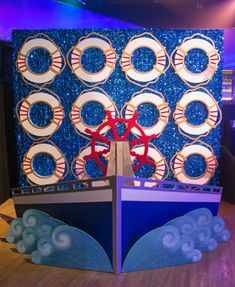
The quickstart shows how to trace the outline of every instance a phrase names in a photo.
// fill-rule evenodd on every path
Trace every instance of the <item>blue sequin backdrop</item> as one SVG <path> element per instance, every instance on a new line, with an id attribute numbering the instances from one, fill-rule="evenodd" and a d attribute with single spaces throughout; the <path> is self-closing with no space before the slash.
<path id="1" fill-rule="evenodd" d="M 28 30 L 18 30 L 13 32 L 13 51 L 14 61 L 16 61 L 19 50 L 26 39 L 40 32 L 48 35 L 60 48 L 65 57 L 71 47 L 76 44 L 79 38 L 92 32 L 96 32 L 109 38 L 120 60 L 122 52 L 128 42 L 134 35 L 138 35 L 146 31 L 152 33 L 165 47 L 169 55 L 184 39 L 198 32 L 212 39 L 221 57 L 217 71 L 209 83 L 204 87 L 212 94 L 219 104 L 221 103 L 222 71 L 223 47 L 223 30 L 189 30 L 125 29 L 110 30 L 106 29 L 80 29 L 72 30 L 44 30 L 40 31 Z M 76 133 L 69 117 L 72 105 L 75 100 L 81 92 L 88 89 L 71 71 L 67 63 L 63 72 L 55 78 L 54 82 L 45 87 L 57 94 L 60 98 L 65 114 L 62 125 L 50 139 L 63 152 L 70 166 L 81 147 L 87 145 L 89 141 Z M 173 112 L 178 101 L 189 88 L 175 73 L 174 69 L 171 65 L 166 73 L 160 76 L 157 82 L 147 87 L 162 92 L 172 111 L 168 123 L 161 136 L 152 141 L 166 158 L 168 165 L 171 158 L 176 152 L 181 150 L 185 143 L 190 143 L 191 140 L 181 135 L 173 118 Z M 99 85 L 113 99 L 119 111 L 135 92 L 141 91 L 140 87 L 128 81 L 117 60 L 115 69 L 106 83 Z M 29 185 L 21 169 L 22 158 L 33 142 L 20 126 L 16 117 L 16 135 L 18 159 L 17 163 L 19 171 L 19 186 Z M 104 56 L 99 49 L 87 49 L 81 60 L 85 69 L 92 72 L 100 70 L 105 60 Z M 138 71 L 147 71 L 155 62 L 155 57 L 150 49 L 140 48 L 133 53 L 132 61 Z M 29 55 L 28 64 L 33 70 L 40 73 L 44 72 L 50 64 L 50 56 L 43 49 L 36 49 Z M 186 55 L 185 64 L 194 72 L 200 72 L 205 68 L 208 62 L 207 56 L 201 50 L 193 49 Z M 88 124 L 97 124 L 104 118 L 104 112 L 101 106 L 92 102 L 85 105 L 81 115 Z M 194 125 L 200 125 L 207 116 L 207 109 L 199 102 L 194 102 L 188 106 L 186 112 L 187 120 Z M 50 109 L 43 104 L 38 103 L 31 110 L 30 115 L 32 122 L 39 126 L 47 125 L 50 121 L 52 114 Z M 15 105 L 21 99 L 26 97 L 34 88 L 23 81 L 21 75 L 15 67 L 14 74 L 14 95 Z M 138 108 L 139 116 L 138 122 L 145 126 L 152 125 L 158 115 L 158 111 L 149 104 L 143 104 Z M 53 171 L 55 164 L 49 156 L 42 154 L 35 158 L 33 166 L 38 174 L 47 175 Z M 191 176 L 197 176 L 203 173 L 205 166 L 205 162 L 200 156 L 192 155 L 185 164 L 186 173 Z M 212 130 L 207 137 L 201 139 L 212 146 L 217 159 L 219 159 L 220 135 L 220 127 Z M 103 173 L 94 168 L 94 163 L 88 163 L 86 168 L 91 176 L 99 176 Z M 152 172 L 151 168 L 144 166 L 135 175 L 142 177 L 148 177 Z M 214 185 L 218 184 L 218 168 L 210 182 Z M 75 179 L 71 171 L 62 181 L 67 181 Z M 175 180 L 171 171 L 167 180 Z"/>

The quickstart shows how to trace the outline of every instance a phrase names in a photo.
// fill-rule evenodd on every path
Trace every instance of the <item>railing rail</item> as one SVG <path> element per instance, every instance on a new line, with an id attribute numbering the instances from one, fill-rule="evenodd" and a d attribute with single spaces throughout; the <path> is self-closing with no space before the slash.
<path id="1" fill-rule="evenodd" d="M 206 193 L 222 193 L 223 187 L 219 186 L 202 185 L 188 184 L 180 182 L 174 181 L 162 181 L 143 178 L 136 178 L 123 176 L 119 176 L 118 179 L 118 184 L 120 188 L 136 189 L 139 190 L 144 188 L 145 189 L 152 190 L 173 191 L 185 191 L 189 192 Z"/>
<path id="2" fill-rule="evenodd" d="M 116 185 L 116 180 L 115 176 L 111 176 L 109 177 L 105 177 L 94 179 L 81 180 L 77 181 L 63 182 L 53 184 L 43 185 L 37 185 L 21 187 L 11 188 L 11 192 L 12 196 L 26 195 L 33 194 L 47 193 L 70 192 L 98 190 L 109 189 L 113 189 Z"/>
<path id="3" fill-rule="evenodd" d="M 182 191 L 202 193 L 222 193 L 222 187 L 218 186 L 187 184 L 181 182 L 167 181 L 162 181 L 143 178 L 136 178 L 124 176 L 111 176 L 109 177 L 105 177 L 94 179 L 80 180 L 78 181 L 62 182 L 54 184 L 44 185 L 40 186 L 38 185 L 21 187 L 11 188 L 12 196 L 26 195 L 33 194 L 57 192 L 63 193 L 61 192 L 86 191 L 90 191 L 107 189 L 111 189 L 113 190 L 116 186 L 116 181 L 117 179 L 119 188 L 125 188 L 139 190 L 143 189 L 147 190 L 176 191 Z"/>

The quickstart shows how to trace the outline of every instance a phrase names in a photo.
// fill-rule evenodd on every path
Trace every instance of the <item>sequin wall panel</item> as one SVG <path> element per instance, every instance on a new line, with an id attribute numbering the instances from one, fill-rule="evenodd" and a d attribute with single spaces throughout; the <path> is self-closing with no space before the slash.
<path id="1" fill-rule="evenodd" d="M 116 138 L 125 136 L 131 143 L 131 157 L 135 176 L 159 179 L 176 180 L 189 183 L 217 185 L 218 181 L 218 164 L 220 138 L 222 70 L 223 48 L 223 30 L 175 30 L 141 29 L 99 30 L 48 30 L 38 31 L 18 30 L 13 32 L 14 59 L 15 63 L 14 76 L 14 88 L 15 110 L 19 179 L 19 186 L 31 184 L 45 184 L 84 178 L 104 176 L 109 155 L 108 144 L 110 139 L 115 138 L 115 133 L 108 124 L 103 123 L 108 119 L 115 124 Z M 90 145 L 92 136 L 96 147 L 92 150 Z M 99 133 L 98 138 L 93 135 L 98 128 Z M 130 133 L 125 132 L 129 125 Z M 139 115 L 135 121 L 136 111 Z M 118 118 L 126 119 L 118 122 Z"/>

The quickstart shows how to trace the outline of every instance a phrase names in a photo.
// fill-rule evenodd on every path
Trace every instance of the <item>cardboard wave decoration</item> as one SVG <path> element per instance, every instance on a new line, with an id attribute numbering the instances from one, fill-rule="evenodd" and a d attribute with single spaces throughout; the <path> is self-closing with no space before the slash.
<path id="1" fill-rule="evenodd" d="M 109 258 L 101 245 L 91 236 L 82 230 L 69 226 L 62 222 L 38 210 L 30 209 L 23 214 L 22 218 L 14 219 L 11 224 L 11 230 L 6 235 L 7 242 L 16 243 L 17 251 L 20 253 L 31 253 L 32 263 L 39 264 L 84 269 L 109 272 L 112 272 L 112 267 Z"/>
<path id="2" fill-rule="evenodd" d="M 217 216 L 213 216 L 210 210 L 206 208 L 200 208 L 192 211 L 181 217 L 179 217 L 169 222 L 163 226 L 155 229 L 149 232 L 139 239 L 132 247 L 126 257 L 123 264 L 122 271 L 124 272 L 149 269 L 196 262 L 201 260 L 202 256 L 202 252 L 211 251 L 215 250 L 218 242 L 223 242 L 229 240 L 230 236 L 230 232 L 226 228 L 223 219 Z"/>

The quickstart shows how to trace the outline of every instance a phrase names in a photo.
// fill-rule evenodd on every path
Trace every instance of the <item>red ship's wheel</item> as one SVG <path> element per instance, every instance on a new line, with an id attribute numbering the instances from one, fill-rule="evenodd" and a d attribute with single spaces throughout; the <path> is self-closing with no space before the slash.
<path id="1" fill-rule="evenodd" d="M 84 160 L 93 159 L 99 167 L 103 170 L 104 174 L 106 174 L 107 168 L 100 160 L 100 156 L 106 155 L 110 151 L 110 147 L 111 141 L 107 136 L 100 133 L 103 129 L 108 127 L 108 129 L 112 131 L 113 136 L 113 140 L 118 141 L 122 141 L 127 140 L 130 134 L 132 129 L 135 128 L 140 132 L 141 136 L 134 140 L 129 141 L 130 150 L 135 145 L 140 145 L 140 144 L 144 146 L 144 153 L 140 155 L 132 151 L 129 153 L 133 156 L 138 160 L 136 165 L 132 168 L 134 172 L 144 164 L 154 165 L 155 163 L 154 161 L 148 158 L 148 144 L 151 139 L 156 138 L 155 134 L 148 136 L 145 133 L 142 128 L 138 125 L 136 121 L 139 113 L 135 113 L 132 118 L 128 119 L 120 118 L 116 118 L 116 119 L 112 117 L 110 111 L 106 111 L 107 116 L 107 120 L 100 125 L 95 132 L 94 132 L 87 128 L 86 132 L 91 135 L 92 139 L 91 140 L 91 153 L 83 158 Z M 95 146 L 97 141 L 105 143 L 109 145 L 109 149 L 106 149 L 102 151 L 96 151 Z M 124 134 L 121 137 L 118 133 L 117 124 L 124 123 L 126 127 Z"/>

